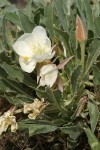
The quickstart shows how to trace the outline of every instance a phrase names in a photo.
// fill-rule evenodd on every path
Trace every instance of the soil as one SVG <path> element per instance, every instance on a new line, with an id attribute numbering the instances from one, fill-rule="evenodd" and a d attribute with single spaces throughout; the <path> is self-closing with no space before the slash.
<path id="1" fill-rule="evenodd" d="M 28 135 L 28 131 L 23 131 L 25 132 L 9 133 L 4 133 L 0 138 L 0 150 L 68 150 L 67 147 L 67 137 L 63 138 L 59 137 L 57 133 L 55 132 L 47 134 L 37 135 L 30 137 Z M 87 138 L 84 136 L 82 139 L 82 140 L 79 146 L 78 146 L 73 150 L 90 150 L 89 145 L 85 143 L 87 143 Z"/>

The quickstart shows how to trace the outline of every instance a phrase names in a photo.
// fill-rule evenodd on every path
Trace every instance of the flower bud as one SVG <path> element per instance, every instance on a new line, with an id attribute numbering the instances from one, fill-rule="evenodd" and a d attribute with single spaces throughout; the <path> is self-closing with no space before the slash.
<path id="1" fill-rule="evenodd" d="M 80 42 L 82 42 L 86 40 L 87 40 L 87 36 L 84 24 L 83 23 L 83 22 L 79 16 L 77 16 L 76 19 L 76 33 L 75 31 L 76 35 L 76 40 Z"/>

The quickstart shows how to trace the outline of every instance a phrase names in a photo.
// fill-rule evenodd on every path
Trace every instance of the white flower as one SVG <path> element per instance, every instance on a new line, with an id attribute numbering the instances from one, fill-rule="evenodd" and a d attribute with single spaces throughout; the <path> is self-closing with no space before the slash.
<path id="1" fill-rule="evenodd" d="M 40 70 L 40 81 L 39 85 L 41 86 L 45 86 L 46 85 L 52 87 L 56 80 L 58 75 L 58 70 L 56 65 L 54 64 L 47 64 L 49 65 L 44 65 Z"/>
<path id="2" fill-rule="evenodd" d="M 22 69 L 23 70 L 26 72 L 30 73 L 34 70 L 36 66 L 36 62 L 33 60 L 31 59 L 33 58 L 27 58 L 29 59 L 25 58 L 27 59 L 26 61 L 24 57 L 24 60 L 23 57 L 19 57 L 19 62 Z"/>
<path id="3" fill-rule="evenodd" d="M 41 26 L 36 26 L 33 30 L 33 32 L 31 33 L 26 33 L 21 36 L 13 45 L 13 47 L 17 54 L 20 56 L 19 61 L 21 68 L 25 71 L 29 73 L 31 73 L 34 69 L 36 65 L 37 62 L 41 62 L 47 59 L 51 59 L 54 55 L 55 52 L 52 52 L 51 42 L 49 38 L 47 37 L 46 30 Z"/>
<path id="4" fill-rule="evenodd" d="M 29 114 L 28 117 L 30 119 L 35 119 L 47 105 L 47 103 L 44 103 L 44 99 L 41 100 L 41 101 L 36 98 L 36 100 L 35 98 L 33 103 L 24 103 L 24 107 L 23 110 L 24 114 Z"/>
<path id="5" fill-rule="evenodd" d="M 0 135 L 7 130 L 7 129 L 11 124 L 11 132 L 15 132 L 18 127 L 17 123 L 16 122 L 16 118 L 17 117 L 13 116 L 12 110 L 9 110 L 6 112 L 1 116 L 0 117 Z"/>

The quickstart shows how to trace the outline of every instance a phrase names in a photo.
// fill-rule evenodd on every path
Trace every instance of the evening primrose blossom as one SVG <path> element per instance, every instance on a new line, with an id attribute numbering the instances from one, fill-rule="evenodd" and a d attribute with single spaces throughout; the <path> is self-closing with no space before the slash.
<path id="1" fill-rule="evenodd" d="M 52 87 L 56 81 L 57 79 L 58 73 L 58 69 L 56 65 L 54 64 L 46 64 L 48 65 L 44 65 L 40 70 L 40 79 L 39 86 L 45 86 L 46 85 Z"/>
<path id="2" fill-rule="evenodd" d="M 51 46 L 51 42 L 49 38 L 47 37 L 46 30 L 41 26 L 36 26 L 33 30 L 33 32 L 31 33 L 26 33 L 24 34 L 18 39 L 17 40 L 13 45 L 13 48 L 18 55 L 19 55 L 19 63 L 23 71 L 24 70 L 26 72 L 30 73 L 35 69 L 36 65 L 38 62 L 42 62 L 47 59 L 51 59 L 54 56 L 55 52 L 52 52 L 53 48 Z"/>
<path id="3" fill-rule="evenodd" d="M 6 112 L 1 116 L 0 117 L 0 135 L 7 130 L 10 125 L 11 127 L 11 132 L 15 132 L 18 128 L 18 126 L 16 122 L 16 117 L 13 115 L 12 110 L 9 110 Z"/>

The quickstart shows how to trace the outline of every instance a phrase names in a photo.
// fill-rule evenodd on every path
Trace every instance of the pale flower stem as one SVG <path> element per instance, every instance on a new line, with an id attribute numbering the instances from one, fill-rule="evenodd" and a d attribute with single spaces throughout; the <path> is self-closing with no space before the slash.
<path id="1" fill-rule="evenodd" d="M 84 69 L 85 57 L 85 42 L 83 41 L 84 42 L 80 42 L 81 54 L 81 59 L 82 71 L 82 75 L 84 73 Z"/>
<path id="2" fill-rule="evenodd" d="M 89 78 L 89 80 L 93 80 L 94 76 L 92 75 L 90 75 Z"/>
<path id="3" fill-rule="evenodd" d="M 86 85 L 92 87 L 94 87 L 94 84 L 91 82 L 82 82 Z"/>
<path id="4" fill-rule="evenodd" d="M 16 110 L 15 109 L 14 114 L 17 114 L 23 112 L 23 108 L 21 108 Z"/>

